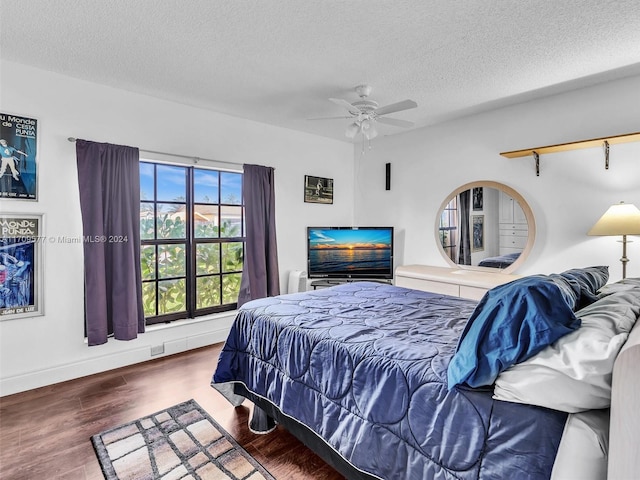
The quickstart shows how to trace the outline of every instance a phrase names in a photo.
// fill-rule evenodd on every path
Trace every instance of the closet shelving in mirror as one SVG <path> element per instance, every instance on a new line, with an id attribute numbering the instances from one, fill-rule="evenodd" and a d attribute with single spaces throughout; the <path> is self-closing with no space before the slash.
<path id="1" fill-rule="evenodd" d="M 532 148 L 506 152 L 501 152 L 500 155 L 509 158 L 517 158 L 529 156 L 533 156 L 536 163 L 536 175 L 539 176 L 540 167 L 539 164 L 539 155 L 585 148 L 591 148 L 601 146 L 604 148 L 605 158 L 605 169 L 609 169 L 609 145 L 640 141 L 640 132 L 626 134 L 578 141 L 560 144 Z"/>

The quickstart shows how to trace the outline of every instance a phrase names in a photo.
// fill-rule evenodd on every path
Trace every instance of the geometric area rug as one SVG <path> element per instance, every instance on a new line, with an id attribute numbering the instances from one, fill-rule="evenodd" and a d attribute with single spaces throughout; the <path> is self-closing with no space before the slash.
<path id="1" fill-rule="evenodd" d="M 103 472 L 107 480 L 260 480 L 275 480 L 273 476 L 242 448 L 231 435 L 227 432 L 192 399 L 178 405 L 95 435 L 91 439 Z"/>

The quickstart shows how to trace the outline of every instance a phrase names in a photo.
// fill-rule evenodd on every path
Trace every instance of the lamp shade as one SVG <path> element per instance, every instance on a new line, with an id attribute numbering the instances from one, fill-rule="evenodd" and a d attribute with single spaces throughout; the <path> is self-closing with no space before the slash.
<path id="1" fill-rule="evenodd" d="M 627 204 L 620 202 L 619 204 L 613 205 L 609 208 L 589 231 L 587 235 L 640 235 L 640 211 L 634 204 Z"/>

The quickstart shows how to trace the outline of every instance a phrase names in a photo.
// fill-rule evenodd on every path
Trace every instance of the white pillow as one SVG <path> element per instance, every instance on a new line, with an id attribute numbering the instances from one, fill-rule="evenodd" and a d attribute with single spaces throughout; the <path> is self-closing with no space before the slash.
<path id="1" fill-rule="evenodd" d="M 563 433 L 552 471 L 551 480 L 606 480 L 607 475 L 609 428 L 609 409 L 593 410 L 573 414 L 569 414 Z"/>
<path id="2" fill-rule="evenodd" d="M 640 313 L 640 288 L 611 293 L 575 313 L 583 322 L 579 329 L 563 337 L 531 358 L 502 372 L 496 379 L 493 399 L 536 405 L 571 413 L 594 409 L 609 408 L 611 392 L 611 378 L 615 359 Z"/>

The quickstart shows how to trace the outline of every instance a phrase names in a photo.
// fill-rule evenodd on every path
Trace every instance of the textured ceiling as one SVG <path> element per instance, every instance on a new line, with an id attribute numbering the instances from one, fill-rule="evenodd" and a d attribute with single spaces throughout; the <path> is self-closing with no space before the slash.
<path id="1" fill-rule="evenodd" d="M 346 112 L 329 97 L 358 100 L 353 87 L 364 82 L 374 87 L 370 98 L 384 105 L 412 98 L 419 107 L 389 115 L 422 126 L 623 76 L 640 74 L 640 6 L 637 0 L 349 0 L 0 0 L 1 33 L 0 56 L 4 59 L 111 86 L 253 120 L 343 140 L 347 119 L 308 121 L 308 117 L 339 116 Z M 397 127 L 380 125 L 382 135 L 405 131 Z"/>

